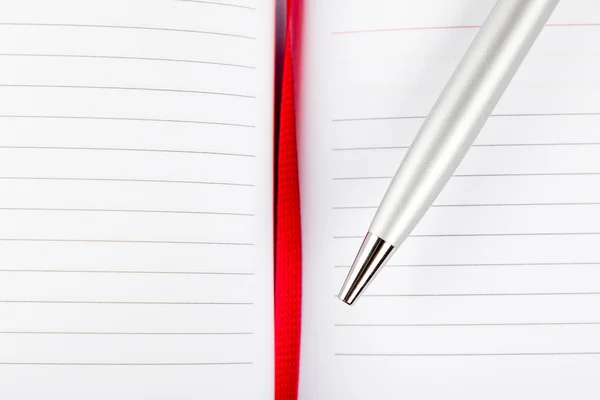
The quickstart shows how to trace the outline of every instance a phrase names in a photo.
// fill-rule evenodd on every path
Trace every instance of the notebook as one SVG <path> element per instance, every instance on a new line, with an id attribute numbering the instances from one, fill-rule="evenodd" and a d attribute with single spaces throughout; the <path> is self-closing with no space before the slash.
<path id="1" fill-rule="evenodd" d="M 419 225 L 352 308 L 335 299 L 383 193 L 419 127 L 495 2 L 491 0 L 310 1 L 305 2 L 305 38 L 302 116 L 299 135 L 303 241 L 304 298 L 300 384 L 301 399 L 594 399 L 600 396 L 600 307 L 600 113 L 600 4 L 596 1 L 562 0 L 459 168 Z"/>
<path id="2" fill-rule="evenodd" d="M 0 174 L 0 397 L 8 399 L 292 399 L 300 399 L 598 398 L 600 310 L 600 150 L 599 5 L 590 0 L 562 1 L 460 168 L 408 241 L 353 308 L 334 299 L 388 182 L 436 97 L 492 7 L 492 0 L 301 1 L 303 20 L 295 62 L 298 171 L 281 169 L 282 132 L 293 132 L 293 120 L 283 117 L 280 130 L 277 103 L 290 113 L 290 86 L 277 90 L 275 6 L 274 1 L 126 0 L 0 2 Z M 302 254 L 302 278 L 288 271 L 278 234 L 301 216 L 302 239 L 287 244 Z M 302 315 L 281 320 L 282 288 L 301 288 Z M 299 178 L 301 215 L 279 206 L 298 204 L 279 190 Z M 294 335 L 302 332 L 299 361 Z"/>
<path id="3" fill-rule="evenodd" d="M 0 3 L 0 93 L 0 261 L 0 398 L 7 399 L 268 399 L 273 390 L 273 118 L 274 2 L 263 1 L 216 2 L 157 0 L 51 1 L 27 0 Z"/>

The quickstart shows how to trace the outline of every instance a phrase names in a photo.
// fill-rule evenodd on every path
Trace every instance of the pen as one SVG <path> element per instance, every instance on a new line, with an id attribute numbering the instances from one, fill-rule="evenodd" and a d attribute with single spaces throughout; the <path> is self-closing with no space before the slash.
<path id="1" fill-rule="evenodd" d="M 454 172 L 472 144 L 556 6 L 559 0 L 498 0 L 494 7 L 425 120 L 392 181 L 379 207 L 338 296 L 344 303 L 353 304 L 415 227 L 441 191 Z"/>

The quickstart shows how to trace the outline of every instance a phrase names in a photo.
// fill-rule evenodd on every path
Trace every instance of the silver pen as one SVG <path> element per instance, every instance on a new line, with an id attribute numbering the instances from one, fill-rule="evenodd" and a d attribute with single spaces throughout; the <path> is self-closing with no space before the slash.
<path id="1" fill-rule="evenodd" d="M 494 7 L 461 61 L 424 122 L 391 183 L 377 211 L 338 297 L 347 304 L 353 304 L 418 223 L 449 180 L 475 139 L 560 0 L 499 0 Z"/>

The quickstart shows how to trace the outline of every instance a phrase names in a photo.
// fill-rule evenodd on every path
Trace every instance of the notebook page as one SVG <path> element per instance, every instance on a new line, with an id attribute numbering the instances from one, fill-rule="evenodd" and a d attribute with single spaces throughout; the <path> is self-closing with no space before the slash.
<path id="1" fill-rule="evenodd" d="M 562 2 L 462 164 L 420 224 L 355 306 L 349 307 L 335 299 L 383 193 L 419 127 L 495 2 L 468 0 L 358 1 L 309 2 L 302 97 L 301 158 L 304 245 L 303 346 L 301 374 L 302 399 L 416 399 L 597 398 L 600 366 L 600 246 L 600 143 L 597 133 L 600 122 L 600 5 L 595 1 L 575 0 Z"/>
<path id="2" fill-rule="evenodd" d="M 272 396 L 272 111 L 273 3 L 239 0 L 218 2 L 159 0 L 51 1 L 25 0 L 0 4 L 0 109 L 0 393 L 2 399 L 228 399 L 232 398 L 267 399 Z"/>

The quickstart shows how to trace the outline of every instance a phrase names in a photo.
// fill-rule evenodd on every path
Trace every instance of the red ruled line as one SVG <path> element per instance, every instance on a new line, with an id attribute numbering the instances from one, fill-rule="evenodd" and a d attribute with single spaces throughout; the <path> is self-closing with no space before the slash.
<path id="1" fill-rule="evenodd" d="M 366 33 L 370 33 L 391 32 L 398 31 L 441 30 L 477 29 L 481 28 L 481 25 L 457 25 L 455 26 L 438 26 L 416 27 L 400 27 L 394 28 L 372 29 L 360 30 L 340 31 L 332 32 L 333 35 L 342 35 Z M 600 27 L 600 23 L 556 23 L 554 24 L 547 24 L 546 27 Z"/>

